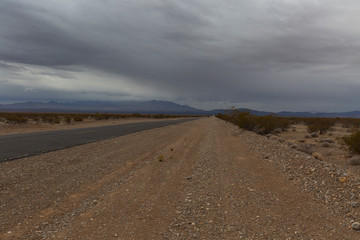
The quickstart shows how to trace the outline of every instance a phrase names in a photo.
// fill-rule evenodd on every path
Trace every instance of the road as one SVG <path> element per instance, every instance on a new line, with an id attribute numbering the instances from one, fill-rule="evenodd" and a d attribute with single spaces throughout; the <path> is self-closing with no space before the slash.
<path id="1" fill-rule="evenodd" d="M 171 124 L 183 123 L 195 119 L 178 119 L 176 120 L 145 122 L 135 123 L 107 126 L 86 128 L 62 130 L 44 132 L 10 135 L 0 136 L 0 162 L 2 162 L 52 151 L 66 148 L 89 143 L 103 140 L 121 136 L 137 132 L 170 125 Z"/>
<path id="2" fill-rule="evenodd" d="M 305 185 L 313 184 L 322 170 L 316 165 L 316 171 L 307 170 L 306 160 L 285 145 L 280 145 L 288 149 L 287 162 L 300 160 L 303 167 L 291 166 L 294 173 L 294 179 L 290 180 L 280 171 L 283 167 L 274 164 L 275 155 L 280 156 L 277 147 L 273 149 L 266 145 L 261 150 L 267 149 L 269 158 L 264 158 L 251 148 L 260 143 L 268 144 L 269 140 L 264 137 L 244 133 L 224 121 L 214 118 L 205 118 L 197 120 L 176 124 L 141 132 L 16 160 L 0 163 L 0 239 L 124 239 L 128 240 L 167 239 L 360 239 L 360 234 L 348 228 L 343 210 L 332 208 L 331 202 L 346 203 L 351 199 L 336 201 L 335 193 L 328 203 L 318 200 L 314 194 L 322 190 L 321 180 L 317 180 L 319 189 L 314 193 L 304 190 Z M 324 178 L 325 184 L 336 184 L 325 194 L 333 194 L 337 189 L 351 187 L 338 182 L 327 173 Z M 306 170 L 304 175 L 299 171 Z"/>

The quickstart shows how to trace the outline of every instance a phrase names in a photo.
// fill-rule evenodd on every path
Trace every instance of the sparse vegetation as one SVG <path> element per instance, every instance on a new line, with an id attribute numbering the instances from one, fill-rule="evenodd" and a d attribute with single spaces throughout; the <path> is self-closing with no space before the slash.
<path id="1" fill-rule="evenodd" d="M 308 132 L 312 133 L 313 132 L 318 132 L 321 134 L 323 134 L 327 132 L 331 127 L 335 125 L 337 119 L 331 118 L 308 118 L 307 120 L 306 118 L 305 124 L 306 124 L 308 128 Z"/>
<path id="2" fill-rule="evenodd" d="M 72 118 L 70 116 L 66 116 L 65 119 L 65 121 L 67 124 L 71 124 Z"/>
<path id="3" fill-rule="evenodd" d="M 349 150 L 354 152 L 358 154 L 360 154 L 360 130 L 357 131 L 353 133 L 349 136 L 348 137 L 344 137 L 343 139 L 345 143 L 349 148 Z"/>
<path id="4" fill-rule="evenodd" d="M 44 122 L 58 124 L 60 124 L 60 116 L 57 114 L 52 113 L 50 114 L 43 114 L 36 119 L 40 119 L 40 117 L 43 121 Z M 34 122 L 35 121 L 33 117 Z"/>
<path id="5" fill-rule="evenodd" d="M 276 130 L 284 131 L 288 128 L 290 124 L 290 118 L 279 117 L 274 115 L 260 116 L 253 115 L 248 112 L 242 112 L 236 109 L 233 109 L 226 112 L 226 114 L 218 114 L 217 117 L 224 120 L 232 123 L 236 125 L 240 128 L 255 132 L 263 135 L 267 134 L 272 133 Z"/>
<path id="6" fill-rule="evenodd" d="M 62 123 L 67 124 L 71 124 L 71 122 L 80 122 L 86 120 L 107 120 L 112 119 L 135 118 L 145 118 L 164 119 L 169 118 L 192 117 L 199 117 L 199 115 L 183 115 L 161 114 L 143 114 L 139 113 L 129 114 L 120 114 L 98 113 L 44 113 L 20 113 L 6 112 L 2 112 L 0 115 L 0 121 L 6 122 L 14 124 L 22 124 L 26 123 L 30 120 L 33 122 L 42 123 L 58 124 Z"/>
<path id="7" fill-rule="evenodd" d="M 22 116 L 20 116 L 16 114 L 9 114 L 3 117 L 7 122 L 11 123 L 20 124 L 25 123 L 27 122 L 27 118 L 26 118 Z"/>
<path id="8" fill-rule="evenodd" d="M 80 115 L 75 115 L 77 116 L 73 116 L 75 117 L 73 118 L 75 122 L 82 122 L 84 120 L 84 116 Z"/>
<path id="9" fill-rule="evenodd" d="M 310 133 L 318 133 L 323 134 L 327 132 L 332 130 L 336 124 L 349 128 L 351 128 L 353 132 L 358 130 L 360 126 L 360 119 L 344 118 L 321 118 L 299 117 L 280 117 L 275 115 L 259 116 L 253 115 L 248 112 L 243 112 L 236 109 L 227 110 L 224 114 L 218 114 L 217 117 L 224 120 L 232 123 L 240 127 L 240 128 L 252 131 L 262 135 L 270 133 L 274 133 L 279 130 L 283 131 L 287 129 L 291 124 L 303 124 L 307 125 L 308 131 Z"/>

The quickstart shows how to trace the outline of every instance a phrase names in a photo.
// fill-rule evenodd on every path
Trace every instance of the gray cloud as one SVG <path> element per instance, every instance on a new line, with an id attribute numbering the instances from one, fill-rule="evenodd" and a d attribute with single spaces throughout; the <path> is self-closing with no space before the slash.
<path id="1" fill-rule="evenodd" d="M 359 21 L 360 3 L 354 0 L 339 2 L 334 0 L 314 1 L 307 0 L 299 1 L 271 0 L 261 1 L 193 1 L 189 2 L 158 0 L 120 1 L 113 0 L 75 1 L 43 0 L 34 1 L 4 0 L 0 2 L 0 70 L 2 74 L 0 84 L 0 94 L 5 100 L 5 88 L 13 87 L 17 91 L 8 91 L 6 98 L 19 98 L 21 89 L 37 89 L 37 98 L 47 100 L 56 92 L 56 98 L 73 99 L 85 92 L 83 99 L 94 97 L 98 99 L 167 99 L 209 108 L 235 105 L 270 110 L 313 110 L 332 111 L 360 109 L 358 93 L 359 83 L 360 43 L 358 39 L 360 32 L 355 23 Z"/>

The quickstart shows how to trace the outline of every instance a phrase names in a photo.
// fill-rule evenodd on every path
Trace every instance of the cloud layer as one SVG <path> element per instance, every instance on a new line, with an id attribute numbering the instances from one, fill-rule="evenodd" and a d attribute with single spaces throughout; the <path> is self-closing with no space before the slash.
<path id="1" fill-rule="evenodd" d="M 0 8 L 0 101 L 19 100 L 84 100 L 165 99 L 207 108 L 224 107 L 233 105 L 274 111 L 287 110 L 343 111 L 360 109 L 359 93 L 360 87 L 360 54 L 360 29 L 356 26 L 360 19 L 360 2 L 353 0 L 338 1 L 332 0 L 272 0 L 252 1 L 242 0 L 210 1 L 122 0 L 38 0 L 34 1 L 1 0 Z"/>

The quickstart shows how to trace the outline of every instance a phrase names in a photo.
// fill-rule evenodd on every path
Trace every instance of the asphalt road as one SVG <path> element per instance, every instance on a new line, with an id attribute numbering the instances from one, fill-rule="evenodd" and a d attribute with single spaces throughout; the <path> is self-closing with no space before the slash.
<path id="1" fill-rule="evenodd" d="M 43 132 L 22 134 L 8 135 L 0 136 L 0 162 L 3 162 L 20 158 L 57 150 L 71 147 L 121 136 L 141 131 L 167 126 L 173 124 L 187 122 L 195 119 L 194 117 L 189 119 L 184 119 L 161 121 L 145 122 L 117 125 L 97 127 L 62 130 Z"/>

